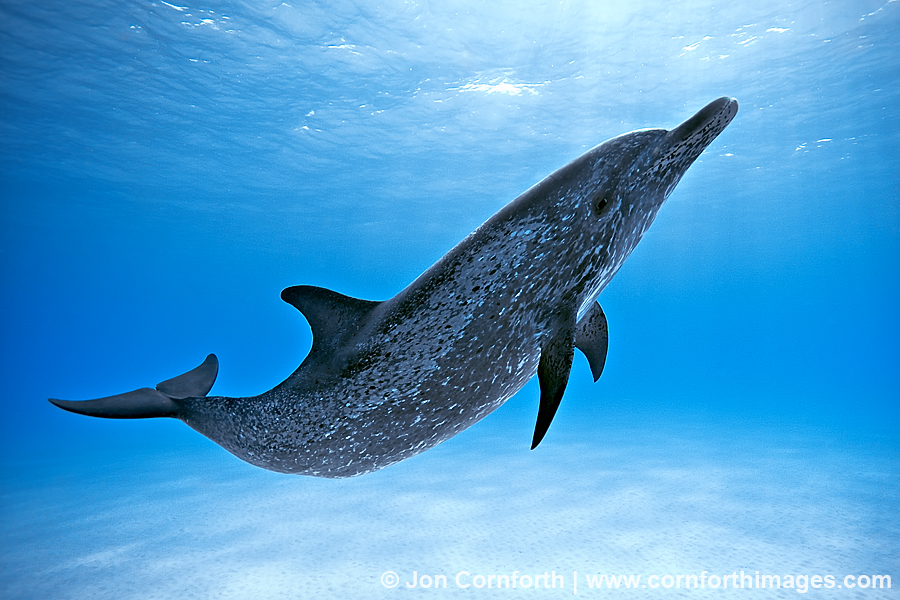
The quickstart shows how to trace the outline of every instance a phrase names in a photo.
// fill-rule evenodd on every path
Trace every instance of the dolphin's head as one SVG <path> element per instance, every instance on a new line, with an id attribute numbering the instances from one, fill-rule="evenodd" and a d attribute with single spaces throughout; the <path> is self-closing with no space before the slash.
<path id="1" fill-rule="evenodd" d="M 635 247 L 654 219 L 659 209 L 690 166 L 733 119 L 738 109 L 737 100 L 724 97 L 712 102 L 673 130 L 647 129 L 623 134 L 599 145 L 548 179 L 552 183 L 558 181 L 567 181 L 562 196 L 575 200 L 574 207 L 587 226 L 585 242 L 591 247 L 589 253 L 600 258 L 601 269 L 590 268 L 582 275 L 588 279 L 581 284 L 589 291 L 587 298 L 592 299 L 605 285 Z"/>
<path id="2" fill-rule="evenodd" d="M 612 219 L 630 221 L 629 217 L 642 213 L 651 220 L 690 166 L 733 119 L 738 109 L 737 100 L 724 97 L 713 101 L 679 126 L 671 130 L 659 129 L 646 129 L 623 134 L 604 143 L 592 150 L 588 155 L 592 167 L 585 183 L 585 191 L 589 191 L 590 207 L 601 221 Z M 641 229 L 645 229 L 651 224 L 647 221 Z"/>

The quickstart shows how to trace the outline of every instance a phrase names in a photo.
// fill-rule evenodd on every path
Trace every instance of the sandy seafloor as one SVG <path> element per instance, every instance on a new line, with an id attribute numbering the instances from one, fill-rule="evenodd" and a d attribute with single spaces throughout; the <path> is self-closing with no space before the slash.
<path id="1" fill-rule="evenodd" d="M 201 442 L 188 453 L 154 452 L 118 460 L 100 456 L 62 458 L 53 465 L 19 465 L 13 475 L 20 484 L 3 492 L 3 589 L 9 598 L 286 598 L 339 597 L 373 598 L 450 596 L 499 597 L 560 597 L 576 594 L 593 598 L 622 593 L 632 597 L 796 597 L 797 589 L 734 589 L 647 589 L 648 576 L 718 574 L 835 576 L 834 590 L 804 588 L 815 597 L 892 598 L 895 589 L 838 590 L 845 575 L 894 573 L 900 532 L 896 519 L 885 519 L 884 508 L 900 504 L 895 437 L 847 438 L 821 428 L 777 429 L 739 422 L 667 429 L 665 421 L 639 420 L 632 426 L 582 428 L 583 440 L 549 444 L 532 454 L 497 427 L 461 437 L 425 454 L 369 476 L 340 480 L 289 477 L 247 467 L 211 444 Z M 477 575 L 505 575 L 557 573 L 556 589 L 460 589 Z M 587 577 L 607 574 L 642 575 L 640 590 L 591 589 Z M 405 589 L 415 573 L 447 576 L 446 589 Z M 398 588 L 384 589 L 380 577 L 389 570 L 401 577 Z M 467 450 L 476 435 L 477 449 Z"/>

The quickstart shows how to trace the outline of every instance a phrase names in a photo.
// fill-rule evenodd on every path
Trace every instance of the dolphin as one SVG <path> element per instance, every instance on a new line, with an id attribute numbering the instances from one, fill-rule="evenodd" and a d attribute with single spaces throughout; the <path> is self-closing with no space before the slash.
<path id="1" fill-rule="evenodd" d="M 595 382 L 603 371 L 608 345 L 606 317 L 596 299 L 650 227 L 658 211 L 688 168 L 737 115 L 738 101 L 727 97 L 716 99 L 673 130 L 645 129 L 623 134 L 598 145 L 533 186 L 496 213 L 392 299 L 379 302 L 349 297 L 328 289 L 302 285 L 284 289 L 280 297 L 305 315 L 314 336 L 309 354 L 293 374 L 270 391 L 248 398 L 207 397 L 218 372 L 218 360 L 211 353 L 199 367 L 155 386 L 104 398 L 82 401 L 49 400 L 56 406 L 79 414 L 110 418 L 175 417 L 243 460 L 272 471 L 335 478 L 363 475 L 423 452 L 466 429 L 502 405 L 537 374 L 540 386 L 540 403 L 531 446 L 534 450 L 547 432 L 565 391 L 576 347 L 586 356 Z"/>

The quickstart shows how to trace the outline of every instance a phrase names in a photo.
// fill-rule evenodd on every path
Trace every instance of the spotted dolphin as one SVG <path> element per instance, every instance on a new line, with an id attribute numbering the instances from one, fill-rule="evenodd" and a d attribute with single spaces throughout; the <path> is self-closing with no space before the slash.
<path id="1" fill-rule="evenodd" d="M 110 397 L 83 401 L 49 400 L 58 407 L 77 413 L 106 418 L 175 417 L 247 462 L 273 471 L 336 478 L 365 474 L 410 457 L 449 439 L 497 409 L 537 374 L 540 386 L 540 403 L 531 448 L 535 448 L 546 434 L 566 387 L 576 347 L 587 357 L 595 382 L 603 370 L 607 352 L 607 322 L 597 298 L 649 228 L 658 211 L 690 165 L 733 119 L 739 107 L 735 99 L 720 97 L 673 130 L 647 129 L 626 133 L 602 143 L 555 172 L 506 205 L 393 298 L 380 302 L 361 300 L 317 286 L 287 287 L 280 296 L 307 317 L 313 336 L 311 351 L 295 372 L 272 390 L 249 398 L 207 397 L 219 369 L 212 353 L 198 368 L 157 385 Z"/>

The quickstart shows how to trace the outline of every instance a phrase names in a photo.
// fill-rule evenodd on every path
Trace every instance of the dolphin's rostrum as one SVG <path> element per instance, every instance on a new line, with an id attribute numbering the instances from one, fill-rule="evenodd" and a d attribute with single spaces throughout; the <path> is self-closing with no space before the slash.
<path id="1" fill-rule="evenodd" d="M 79 401 L 50 400 L 57 406 L 76 413 L 109 418 L 176 417 L 247 462 L 274 471 L 335 478 L 365 474 L 420 453 L 462 431 L 497 409 L 537 372 L 542 396 L 531 448 L 536 447 L 546 433 L 566 388 L 575 348 L 586 354 L 595 381 L 603 370 L 607 349 L 607 322 L 596 299 L 637 244 L 686 170 L 732 120 L 739 106 L 733 98 L 718 98 L 674 130 L 648 129 L 620 135 L 596 147 L 544 179 L 495 214 L 395 297 L 379 303 L 352 298 L 323 288 L 300 286 L 284 289 L 281 297 L 304 314 L 313 332 L 310 354 L 290 377 L 270 391 L 251 398 L 206 397 L 219 369 L 214 354 L 192 371 L 148 388 L 97 400 Z"/>

